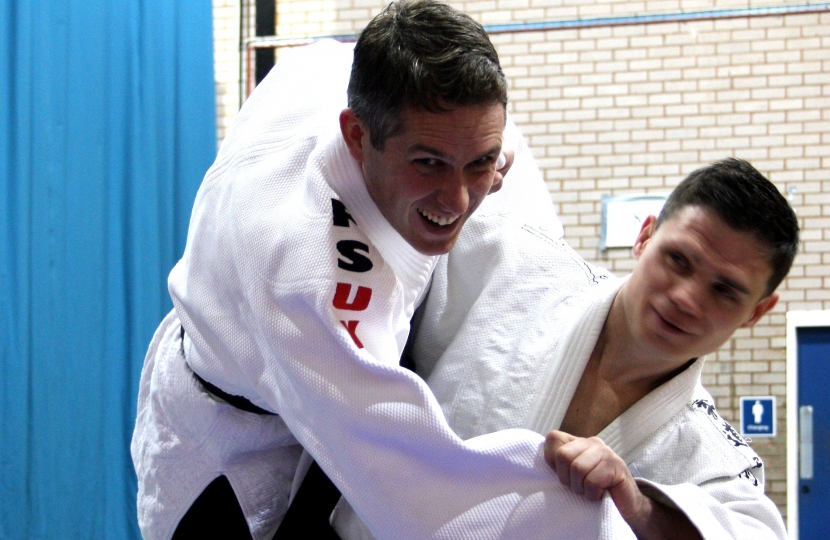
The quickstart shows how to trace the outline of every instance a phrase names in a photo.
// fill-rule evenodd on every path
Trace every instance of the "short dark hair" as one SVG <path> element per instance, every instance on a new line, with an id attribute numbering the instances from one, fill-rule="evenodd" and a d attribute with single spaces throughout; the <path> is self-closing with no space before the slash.
<path id="1" fill-rule="evenodd" d="M 372 146 L 381 152 L 387 138 L 400 130 L 400 114 L 404 108 L 421 109 L 432 112 L 442 112 L 458 106 L 498 104 L 507 105 L 507 84 L 495 49 L 482 26 L 466 15 L 440 2 L 432 0 L 399 0 L 389 4 L 360 34 L 356 44 L 348 91 L 348 105 L 368 130 Z"/>
<path id="2" fill-rule="evenodd" d="M 769 248 L 768 261 L 773 272 L 768 281 L 766 294 L 772 293 L 787 275 L 797 253 L 799 240 L 799 228 L 796 215 L 786 199 L 773 184 L 748 162 L 733 158 L 728 158 L 693 172 L 677 186 L 668 198 L 658 218 L 657 226 L 668 220 L 684 207 L 694 205 L 713 211 L 727 224 L 736 230 L 750 233 Z"/>

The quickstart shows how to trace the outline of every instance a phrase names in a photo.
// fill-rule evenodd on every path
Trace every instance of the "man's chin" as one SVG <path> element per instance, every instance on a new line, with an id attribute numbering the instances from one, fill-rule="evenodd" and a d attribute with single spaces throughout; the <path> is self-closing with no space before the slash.
<path id="1" fill-rule="evenodd" d="M 439 228 L 433 225 L 423 224 L 423 230 L 413 231 L 406 239 L 408 243 L 420 253 L 429 256 L 436 256 L 448 253 L 454 246 L 461 231 L 464 220 L 463 216 L 452 224 Z"/>
<path id="2" fill-rule="evenodd" d="M 407 239 L 409 244 L 420 253 L 427 256 L 439 256 L 449 253 L 457 241 L 458 235 L 456 234 L 451 237 L 439 239 L 435 238 L 425 238 L 421 236 L 411 239 Z"/>
<path id="3" fill-rule="evenodd" d="M 454 246 L 457 239 L 454 239 L 450 242 L 444 242 L 439 244 L 435 243 L 424 243 L 412 244 L 417 251 L 423 255 L 430 256 L 440 256 L 449 253 Z"/>

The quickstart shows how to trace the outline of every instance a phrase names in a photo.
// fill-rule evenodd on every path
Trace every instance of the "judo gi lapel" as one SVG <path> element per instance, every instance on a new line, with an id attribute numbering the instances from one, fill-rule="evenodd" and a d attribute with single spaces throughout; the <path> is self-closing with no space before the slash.
<path id="1" fill-rule="evenodd" d="M 326 174 L 325 179 L 337 194 L 348 209 L 357 226 L 381 255 L 383 262 L 389 265 L 402 286 L 408 308 L 407 317 L 411 319 L 415 307 L 421 300 L 439 257 L 422 254 L 406 242 L 403 238 L 384 217 L 367 190 L 360 167 L 349 152 L 345 142 L 339 132 L 333 132 L 323 146 L 324 157 L 322 167 Z"/>
<path id="2" fill-rule="evenodd" d="M 570 324 L 561 335 L 550 359 L 538 391 L 528 411 L 523 426 L 544 435 L 551 430 L 559 428 L 602 329 L 614 298 L 626 279 L 620 279 L 602 285 L 583 302 L 569 309 L 572 316 Z"/>
<path id="3" fill-rule="evenodd" d="M 625 460 L 630 462 L 630 453 L 651 434 L 667 422 L 691 401 L 704 364 L 704 358 L 699 358 L 685 370 L 650 393 L 632 406 L 610 424 L 598 435 L 611 449 Z"/>

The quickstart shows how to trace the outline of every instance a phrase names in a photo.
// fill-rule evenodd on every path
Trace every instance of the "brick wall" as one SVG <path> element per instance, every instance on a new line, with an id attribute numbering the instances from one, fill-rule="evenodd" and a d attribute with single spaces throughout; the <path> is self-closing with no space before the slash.
<path id="1" fill-rule="evenodd" d="M 830 12 L 675 23 L 642 24 L 492 35 L 510 83 L 509 111 L 528 139 L 542 169 L 569 240 L 582 256 L 623 276 L 634 263 L 628 249 L 598 250 L 602 194 L 668 193 L 689 171 L 729 155 L 749 160 L 791 198 L 802 228 L 803 248 L 782 288 L 780 304 L 752 329 L 739 330 L 707 363 L 704 380 L 723 416 L 737 425 L 741 395 L 777 395 L 779 434 L 775 439 L 756 439 L 753 446 L 767 463 L 767 492 L 786 515 L 786 405 L 785 314 L 788 310 L 830 309 L 830 103 Z M 740 0 L 693 1 L 589 2 L 582 0 L 487 0 L 450 3 L 485 24 L 510 23 L 754 7 L 771 3 Z M 384 6 L 386 1 L 368 0 L 294 1 L 279 1 L 277 27 L 280 37 L 354 33 Z M 220 140 L 238 102 L 238 9 L 225 0 L 214 0 L 216 21 L 217 100 Z"/>
<path id="2" fill-rule="evenodd" d="M 213 0 L 214 61 L 215 88 L 217 107 L 217 141 L 220 145 L 230 123 L 233 119 L 240 106 L 240 6 L 238 0 Z"/>

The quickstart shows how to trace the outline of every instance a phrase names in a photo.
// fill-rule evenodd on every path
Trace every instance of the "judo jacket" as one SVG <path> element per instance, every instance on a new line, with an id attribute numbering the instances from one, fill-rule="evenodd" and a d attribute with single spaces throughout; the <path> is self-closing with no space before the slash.
<path id="1" fill-rule="evenodd" d="M 185 253 L 168 278 L 174 308 L 158 329 L 147 353 L 139 390 L 137 419 L 131 449 L 138 478 L 138 516 L 145 539 L 169 539 L 183 514 L 212 478 L 225 474 L 235 492 L 255 539 L 269 539 L 278 526 L 301 471 L 302 449 L 314 457 L 378 539 L 417 539 L 574 538 L 587 533 L 592 538 L 631 538 L 613 504 L 590 504 L 564 490 L 543 459 L 543 436 L 528 430 L 509 430 L 464 441 L 450 429 L 432 392 L 420 377 L 398 365 L 414 308 L 427 285 L 436 260 L 418 253 L 386 222 L 366 191 L 359 165 L 350 157 L 336 123 L 344 103 L 351 56 L 350 47 L 326 41 L 300 50 L 280 62 L 246 102 L 199 191 L 192 214 Z M 562 231 L 529 150 L 518 140 L 516 162 L 500 192 L 486 199 L 479 210 L 498 220 L 500 204 L 523 204 L 521 220 L 558 237 Z M 231 395 L 240 396 L 275 415 L 256 415 L 235 408 L 205 391 L 193 374 Z M 531 197 L 514 192 L 530 189 Z"/>

